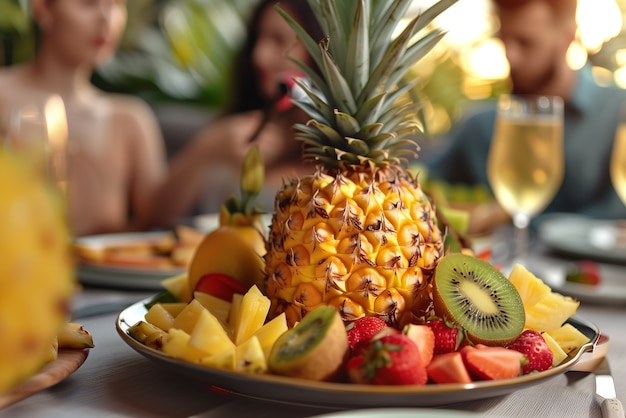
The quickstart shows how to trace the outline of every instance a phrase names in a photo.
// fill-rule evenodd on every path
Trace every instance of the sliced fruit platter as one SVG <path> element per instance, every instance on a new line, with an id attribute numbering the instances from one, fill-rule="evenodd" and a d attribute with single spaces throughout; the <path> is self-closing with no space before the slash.
<path id="1" fill-rule="evenodd" d="M 305 93 L 293 102 L 311 116 L 308 124 L 296 126 L 297 138 L 303 142 L 303 156 L 317 164 L 313 174 L 287 181 L 277 195 L 269 229 L 259 224 L 260 214 L 254 211 L 252 202 L 263 185 L 263 165 L 257 145 L 251 147 L 242 167 L 241 200 L 233 198 L 223 204 L 219 228 L 207 234 L 196 248 L 186 273 L 162 281 L 165 292 L 152 300 L 129 307 L 118 316 L 117 329 L 124 341 L 145 356 L 204 380 L 208 385 L 250 396 L 280 401 L 341 407 L 438 405 L 500 395 L 537 383 L 565 371 L 595 345 L 600 332 L 592 325 L 574 317 L 580 302 L 557 293 L 519 263 L 507 277 L 488 261 L 476 256 L 460 225 L 420 188 L 417 178 L 408 170 L 406 156 L 416 154 L 418 126 L 415 116 L 421 105 L 405 97 L 415 85 L 407 76 L 413 64 L 435 46 L 444 33 L 434 29 L 412 43 L 413 39 L 456 0 L 441 0 L 400 28 L 412 0 L 339 2 L 309 1 L 326 37 L 319 44 L 280 7 L 275 8 L 295 31 L 315 63 L 315 68 L 297 62 L 309 81 L 295 80 Z"/>

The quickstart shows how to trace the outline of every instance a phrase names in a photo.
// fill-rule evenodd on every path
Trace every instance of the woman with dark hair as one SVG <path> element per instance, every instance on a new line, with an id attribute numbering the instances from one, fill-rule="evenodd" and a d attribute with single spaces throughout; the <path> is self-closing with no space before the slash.
<path id="1" fill-rule="evenodd" d="M 252 144 L 258 144 L 265 165 L 266 186 L 259 199 L 264 209 L 271 209 L 274 195 L 285 178 L 310 170 L 301 161 L 301 145 L 294 139 L 293 124 L 307 122 L 307 116 L 285 97 L 285 87 L 292 83 L 293 77 L 301 74 L 298 66 L 286 56 L 310 64 L 310 57 L 292 29 L 273 7 L 277 4 L 320 40 L 322 33 L 315 20 L 306 0 L 264 0 L 252 15 L 248 37 L 234 70 L 232 97 L 228 111 L 204 129 L 180 152 L 175 156 L 170 165 L 170 174 L 159 194 L 154 209 L 158 222 L 164 225 L 171 225 L 180 216 L 188 215 L 194 209 L 204 212 L 217 212 L 221 204 L 230 197 L 238 194 L 241 165 L 248 150 Z"/>

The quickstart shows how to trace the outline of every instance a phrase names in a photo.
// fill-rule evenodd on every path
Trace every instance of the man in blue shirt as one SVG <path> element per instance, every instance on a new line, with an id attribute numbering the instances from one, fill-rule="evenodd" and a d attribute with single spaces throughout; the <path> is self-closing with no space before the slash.
<path id="1" fill-rule="evenodd" d="M 626 206 L 619 199 L 612 186 L 609 174 L 609 163 L 622 103 L 626 103 L 626 91 L 615 87 L 601 87 L 596 84 L 588 67 L 575 71 L 568 66 L 566 58 L 567 49 L 574 39 L 576 30 L 576 0 L 494 0 L 501 25 L 500 36 L 504 42 L 514 94 L 560 95 L 565 101 L 564 127 L 565 171 L 563 184 L 554 199 L 544 212 L 572 212 L 599 218 L 626 218 Z M 428 161 L 429 177 L 445 180 L 451 183 L 480 184 L 488 185 L 486 170 L 488 154 L 496 113 L 495 102 L 464 120 L 454 132 L 446 149 Z M 508 217 L 498 205 L 493 203 L 479 208 L 471 215 L 473 232 L 478 232 L 489 228 L 495 224 L 506 221 Z"/>

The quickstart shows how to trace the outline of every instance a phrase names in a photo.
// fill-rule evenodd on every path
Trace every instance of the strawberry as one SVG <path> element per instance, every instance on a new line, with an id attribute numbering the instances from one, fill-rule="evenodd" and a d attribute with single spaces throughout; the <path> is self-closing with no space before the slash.
<path id="1" fill-rule="evenodd" d="M 539 332 L 532 330 L 526 330 L 512 343 L 507 348 L 517 351 L 525 355 L 525 360 L 522 364 L 522 374 L 528 374 L 534 371 L 543 371 L 548 369 L 552 366 L 553 358 L 553 354 L 543 337 Z"/>
<path id="2" fill-rule="evenodd" d="M 387 327 L 386 323 L 378 317 L 365 316 L 352 321 L 346 326 L 350 350 L 353 351 L 359 346 L 369 342 L 374 336 Z"/>
<path id="3" fill-rule="evenodd" d="M 462 354 L 459 352 L 451 352 L 434 356 L 427 368 L 427 373 L 430 380 L 436 383 L 444 384 L 447 383 L 471 383 L 472 380 L 466 367 L 463 361 Z"/>
<path id="4" fill-rule="evenodd" d="M 450 327 L 442 319 L 433 319 L 426 323 L 432 330 L 435 338 L 434 349 L 434 354 L 441 354 L 456 351 L 458 350 L 464 340 L 462 330 L 455 327 Z"/>
<path id="5" fill-rule="evenodd" d="M 465 346 L 461 351 L 464 362 L 468 370 L 476 379 L 485 380 L 496 380 L 512 378 L 519 376 L 521 371 L 521 361 L 524 355 L 519 352 L 502 347 L 482 346 L 478 348 L 471 346 Z"/>
<path id="6" fill-rule="evenodd" d="M 363 349 L 362 353 L 352 357 L 346 366 L 350 382 L 381 385 L 422 385 L 426 383 L 428 378 L 425 366 L 422 362 L 418 347 L 409 337 L 400 333 L 386 335 L 373 341 Z"/>
<path id="7" fill-rule="evenodd" d="M 600 275 L 598 264 L 592 261 L 588 260 L 583 260 L 578 263 L 577 267 L 567 272 L 566 277 L 566 281 L 576 283 L 584 284 L 588 285 L 595 286 L 599 284 L 601 280 Z"/>
<path id="8" fill-rule="evenodd" d="M 425 325 L 408 324 L 404 328 L 402 332 L 414 341 L 418 347 L 424 365 L 428 365 L 431 361 L 434 353 L 435 337 L 431 328 Z"/>
<path id="9" fill-rule="evenodd" d="M 244 294 L 249 290 L 240 282 L 232 277 L 221 273 L 210 273 L 203 276 L 198 282 L 194 290 L 209 294 L 229 302 L 231 302 L 232 298 L 235 293 Z"/>

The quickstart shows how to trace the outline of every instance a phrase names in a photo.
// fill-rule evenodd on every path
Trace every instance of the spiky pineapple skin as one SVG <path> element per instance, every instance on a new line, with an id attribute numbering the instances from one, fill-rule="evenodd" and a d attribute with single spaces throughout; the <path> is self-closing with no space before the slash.
<path id="1" fill-rule="evenodd" d="M 288 182 L 278 193 L 269 237 L 267 242 L 265 291 L 272 301 L 272 316 L 285 312 L 290 326 L 298 322 L 308 313 L 320 305 L 329 305 L 338 309 L 344 321 L 364 316 L 378 316 L 390 325 L 399 327 L 408 322 L 415 322 L 426 317 L 432 308 L 432 278 L 435 266 L 444 251 L 442 233 L 437 226 L 434 207 L 413 178 L 399 167 L 392 166 L 388 168 L 362 168 L 325 172 L 321 169 L 309 176 Z"/>
<path id="2" fill-rule="evenodd" d="M 75 289 L 75 278 L 68 230 L 61 200 L 33 171 L 26 168 L 26 164 L 4 151 L 0 150 L 0 251 L 1 255 L 0 264 L 0 393 L 9 390 L 32 375 L 50 359 L 50 347 L 62 326 L 69 310 L 69 301 Z"/>

